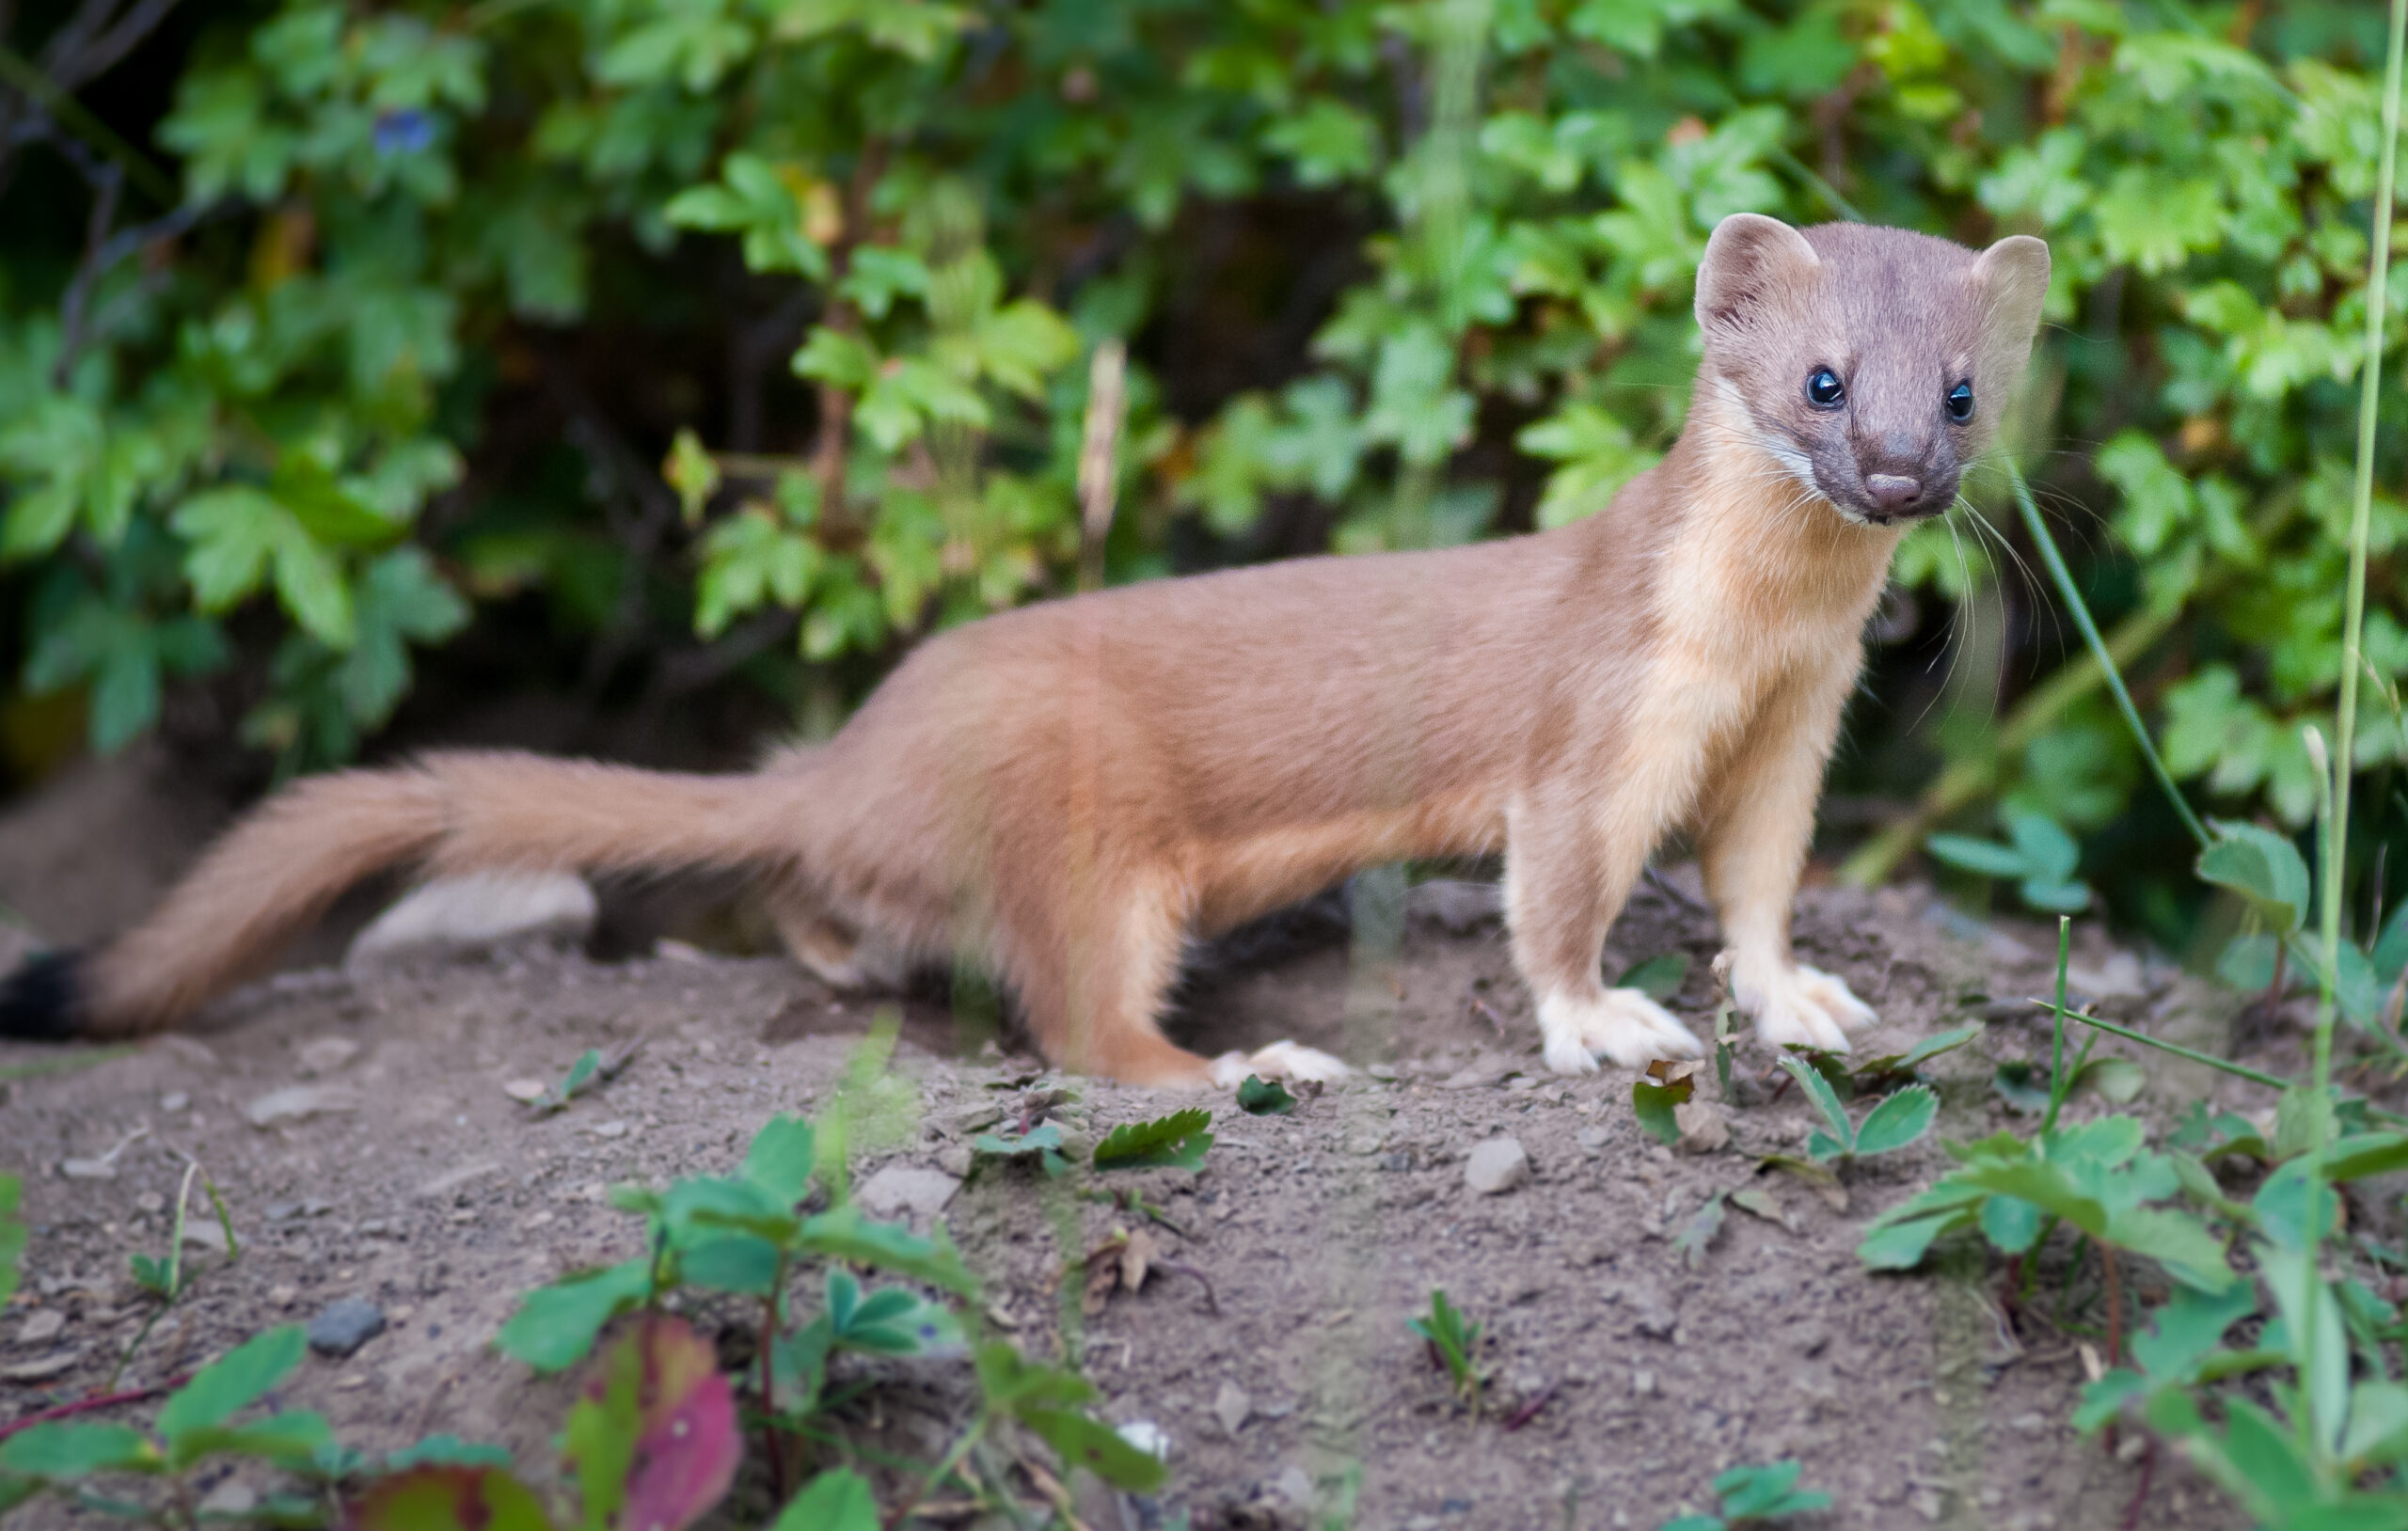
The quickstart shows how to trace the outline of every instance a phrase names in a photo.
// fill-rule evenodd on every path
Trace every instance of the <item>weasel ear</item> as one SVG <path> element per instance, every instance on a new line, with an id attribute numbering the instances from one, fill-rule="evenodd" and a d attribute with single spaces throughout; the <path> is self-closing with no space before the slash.
<path id="1" fill-rule="evenodd" d="M 1750 309 L 1760 307 L 1820 266 L 1819 259 L 1802 233 L 1779 220 L 1754 213 L 1733 213 L 1720 221 L 1710 239 L 1697 273 L 1695 310 L 1701 327 L 1709 331 L 1745 321 Z"/>
<path id="2" fill-rule="evenodd" d="M 1969 274 L 1983 304 L 1982 348 L 1986 367 L 2006 383 L 2020 373 L 2029 355 L 2050 283 L 2051 257 L 2045 242 L 2032 236 L 2017 235 L 1999 240 L 1979 255 Z"/>

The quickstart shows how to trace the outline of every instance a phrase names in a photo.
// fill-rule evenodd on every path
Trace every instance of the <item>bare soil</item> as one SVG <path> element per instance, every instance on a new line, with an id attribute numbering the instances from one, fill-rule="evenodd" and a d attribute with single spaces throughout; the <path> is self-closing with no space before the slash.
<path id="1" fill-rule="evenodd" d="M 1119 1507 L 1133 1527 L 1185 1508 L 1198 1526 L 1302 1527 L 1351 1494 L 1357 1527 L 1647 1527 L 1712 1503 L 1708 1481 L 1728 1465 L 1796 1456 L 1834 1501 L 1830 1526 L 2182 1527 L 2240 1523 L 2179 1462 L 2142 1463 L 2066 1428 L 2102 1315 L 2095 1271 L 2049 1270 L 2044 1302 L 2008 1313 L 1997 1273 L 1971 1252 L 1908 1278 L 1866 1275 L 1852 1253 L 1867 1219 L 1922 1186 L 1947 1162 L 1933 1141 L 1855 1168 L 1841 1204 L 1756 1161 L 1800 1144 L 1810 1113 L 1751 1041 L 1741 1049 L 1728 1149 L 1675 1155 L 1639 1131 L 1624 1074 L 1561 1080 L 1540 1065 L 1529 1006 L 1494 919 L 1456 935 L 1416 922 L 1390 960 L 1368 960 L 1326 917 L 1232 946 L 1190 987 L 1180 1037 L 1207 1052 L 1290 1037 L 1343 1055 L 1365 1070 L 1283 1117 L 1250 1117 L 1214 1100 L 1216 1143 L 1203 1170 L 1133 1177 L 1182 1231 L 1154 1233 L 1209 1283 L 1164 1273 L 1082 1318 L 1067 1267 L 1130 1218 L 1014 1167 L 981 1167 L 943 1213 L 1003 1321 L 1034 1351 L 1080 1358 L 1116 1422 L 1151 1420 L 1169 1435 L 1171 1481 L 1159 1505 Z M 972 1129 L 1031 1088 L 1067 1082 L 1079 1097 L 1056 1113 L 1076 1141 L 1170 1107 L 1164 1097 L 1035 1073 L 927 996 L 877 1002 L 833 994 L 779 959 L 711 957 L 678 948 L 615 965 L 533 948 L 366 974 L 290 971 L 217 1005 L 196 1031 L 114 1054 L 0 1047 L 0 1069 L 47 1069 L 5 1085 L 0 1163 L 24 1175 L 33 1238 L 24 1289 L 0 1325 L 0 1422 L 117 1386 L 161 1384 L 258 1330 L 356 1295 L 382 1306 L 390 1327 L 347 1361 L 310 1358 L 284 1403 L 325 1411 L 350 1444 L 388 1451 L 435 1429 L 507 1444 L 530 1471 L 547 1471 L 570 1383 L 538 1379 L 490 1348 L 523 1288 L 639 1251 L 639 1223 L 604 1204 L 605 1186 L 728 1169 L 765 1119 L 822 1105 L 877 1003 L 899 1004 L 914 1119 L 860 1162 L 960 1166 Z M 1808 890 L 1798 921 L 1803 958 L 1844 975 L 1883 1016 L 1861 1048 L 1893 1052 L 1997 999 L 2040 992 L 2051 971 L 2039 932 L 1977 926 L 1917 892 Z M 119 1368 L 148 1309 L 126 1271 L 130 1252 L 163 1253 L 184 1164 L 197 1159 L 226 1192 L 242 1249 L 235 1260 L 201 1250 L 199 1285 Z M 2077 958 L 2122 1014 L 2151 1029 L 2211 1042 L 2229 1003 L 2174 972 L 2085 943 Z M 1676 1011 L 1710 1025 L 1712 923 L 1665 891 L 1644 889 L 1613 935 L 1608 968 L 1674 950 L 1692 959 Z M 933 1454 L 968 1392 L 926 1362 L 873 1377 L 853 1421 L 900 1450 Z M 2004 1120 L 1988 1081 L 1997 1062 L 2045 1052 L 2043 1025 L 1997 1018 L 1973 1046 L 1939 1061 L 1943 1136 L 1980 1136 Z M 1457 1404 L 1405 1322 L 1437 1286 L 1481 1321 L 1492 1398 L 1480 1418 Z M 556 1116 L 533 1117 L 503 1091 L 506 1081 L 558 1077 L 582 1049 L 646 1040 L 623 1076 Z M 2147 1110 L 2203 1097 L 2258 1113 L 2269 1093 L 2152 1055 Z M 347 1087 L 356 1108 L 260 1129 L 245 1108 L 299 1081 Z M 1535 1177 L 1497 1196 L 1466 1187 L 1465 1153 L 1502 1132 L 1526 1146 Z M 1731 1208 L 1717 1238 L 1693 1256 L 1677 1240 L 1711 1193 L 1751 1187 L 1778 1199 L 1780 1222 Z M 718 1521 L 764 1524 L 768 1486 L 746 1481 Z M 115 1153 L 110 1178 L 68 1177 L 61 1165 Z M 36 1505 L 24 1523 L 81 1523 L 59 1505 Z M 699 1312 L 738 1346 L 745 1315 Z M 1244 1394 L 1244 1417 L 1227 1428 L 1225 1387 Z"/>

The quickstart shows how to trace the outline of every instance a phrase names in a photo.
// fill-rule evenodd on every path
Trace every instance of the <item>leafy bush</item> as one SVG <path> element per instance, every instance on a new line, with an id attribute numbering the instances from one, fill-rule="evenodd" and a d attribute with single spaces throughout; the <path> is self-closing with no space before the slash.
<path id="1" fill-rule="evenodd" d="M 150 727 L 167 684 L 238 669 L 246 735 L 293 766 L 348 755 L 409 690 L 415 654 L 527 597 L 599 679 L 648 654 L 687 685 L 740 670 L 789 698 L 859 684 L 870 661 L 933 626 L 1064 588 L 1079 548 L 1078 468 L 1089 354 L 1109 338 L 1133 342 L 1108 566 L 1114 578 L 1280 549 L 1418 545 L 1577 517 L 1657 456 L 1680 428 L 1695 345 L 1687 291 L 1707 229 L 1729 211 L 1869 218 L 1959 235 L 2039 231 L 2057 254 L 2051 330 L 2013 442 L 2046 464 L 2043 490 L 2076 523 L 2106 522 L 2088 576 L 2116 655 L 2135 667 L 2174 770 L 2226 807 L 2304 825 L 2313 796 L 2295 721 L 2335 687 L 2355 333 L 2363 309 L 2380 8 L 2324 0 L 2265 9 L 1993 0 L 1473 0 L 1011 8 L 920 0 L 603 0 L 362 10 L 293 0 L 267 10 L 194 4 L 158 55 L 198 34 L 156 128 L 9 96 L 25 136 L 0 307 L 0 550 L 25 622 L 21 685 L 86 697 L 92 741 L 113 747 Z M 2001 793 L 2087 833 L 2122 812 L 2139 769 L 2082 659 L 2063 668 L 2047 621 L 1965 649 L 1976 697 L 2039 680 L 2000 720 L 1951 706 L 1917 736 L 1947 763 L 1920 812 L 1856 869 L 1877 873 L 1957 808 Z M 1898 566 L 1906 586 L 1991 610 L 2001 572 L 1966 522 L 1919 532 Z M 2387 610 L 2408 504 L 2378 497 L 2368 656 L 2385 684 L 2408 669 L 2408 635 Z M 55 33 L 43 63 L 71 89 L 108 61 Z M 2378 708 L 2358 738 L 2362 769 L 2400 758 L 2397 716 Z"/>

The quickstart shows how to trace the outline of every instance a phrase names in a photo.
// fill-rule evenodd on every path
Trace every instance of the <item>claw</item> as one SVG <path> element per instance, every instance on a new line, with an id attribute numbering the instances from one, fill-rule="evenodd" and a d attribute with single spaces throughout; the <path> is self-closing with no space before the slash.
<path id="1" fill-rule="evenodd" d="M 1660 1058 L 1703 1057 L 1705 1047 L 1672 1016 L 1637 988 L 1608 989 L 1595 1000 L 1553 995 L 1541 1002 L 1539 1013 L 1548 1066 L 1557 1073 L 1593 1073 L 1599 1054 L 1620 1066 L 1636 1069 Z"/>
<path id="2" fill-rule="evenodd" d="M 1875 1021 L 1875 1012 L 1856 997 L 1841 978 L 1804 965 L 1787 964 L 1774 970 L 1770 977 L 1743 978 L 1735 986 L 1740 1008 L 1753 1017 L 1758 1035 L 1770 1046 L 1800 1045 L 1843 1053 L 1851 1050 L 1846 1031 Z"/>

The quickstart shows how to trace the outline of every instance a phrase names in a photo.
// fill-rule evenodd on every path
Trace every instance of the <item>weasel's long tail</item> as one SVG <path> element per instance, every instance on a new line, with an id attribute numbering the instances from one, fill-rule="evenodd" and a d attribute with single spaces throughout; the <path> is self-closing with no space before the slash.
<path id="1" fill-rule="evenodd" d="M 263 961 L 356 881 L 388 868 L 416 863 L 437 875 L 483 870 L 664 870 L 775 860 L 786 851 L 776 818 L 791 778 L 690 776 L 499 752 L 438 754 L 399 768 L 346 771 L 300 781 L 252 812 L 218 841 L 146 923 L 90 956 L 54 955 L 21 971 L 0 990 L 0 1035 L 34 1038 L 135 1035 L 172 1025 Z"/>

